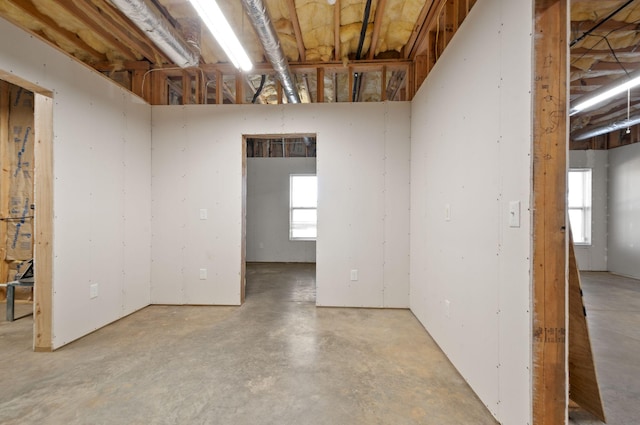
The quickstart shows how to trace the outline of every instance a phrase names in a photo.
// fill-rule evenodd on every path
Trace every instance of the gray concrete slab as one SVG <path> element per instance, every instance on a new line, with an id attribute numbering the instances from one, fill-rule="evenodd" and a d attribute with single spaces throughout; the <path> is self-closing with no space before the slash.
<path id="1" fill-rule="evenodd" d="M 493 424 L 497 423 L 411 313 L 407 310 L 388 310 L 315 307 L 314 265 L 253 264 L 248 267 L 247 299 L 243 307 L 151 306 L 102 329 L 53 353 L 31 353 L 31 317 L 0 325 L 0 424 L 392 424 Z"/>

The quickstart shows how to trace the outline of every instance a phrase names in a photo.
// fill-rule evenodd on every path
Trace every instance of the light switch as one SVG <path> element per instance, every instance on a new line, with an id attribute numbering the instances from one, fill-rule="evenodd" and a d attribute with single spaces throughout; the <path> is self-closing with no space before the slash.
<path id="1" fill-rule="evenodd" d="M 199 276 L 200 280 L 206 280 L 207 278 L 207 269 L 205 268 L 201 268 L 199 271 Z"/>
<path id="2" fill-rule="evenodd" d="M 451 221 L 451 208 L 450 204 L 445 204 L 445 221 Z"/>
<path id="3" fill-rule="evenodd" d="M 513 228 L 517 228 L 520 227 L 520 201 L 512 201 L 510 202 L 509 203 L 509 226 Z"/>
<path id="4" fill-rule="evenodd" d="M 350 273 L 350 280 L 353 281 L 357 281 L 358 279 L 358 270 L 356 269 L 352 269 Z"/>
<path id="5" fill-rule="evenodd" d="M 202 220 L 206 220 L 208 217 L 208 210 L 206 209 L 200 209 L 200 219 Z"/>

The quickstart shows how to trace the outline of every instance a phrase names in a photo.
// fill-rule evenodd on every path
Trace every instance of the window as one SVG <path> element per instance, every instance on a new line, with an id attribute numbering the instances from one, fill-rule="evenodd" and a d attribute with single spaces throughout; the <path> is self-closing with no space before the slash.
<path id="1" fill-rule="evenodd" d="M 290 240 L 316 240 L 317 232 L 317 175 L 290 175 Z"/>
<path id="2" fill-rule="evenodd" d="M 592 169 L 570 169 L 568 175 L 568 204 L 569 216 L 574 243 L 576 244 L 591 245 L 591 201 L 592 185 L 591 181 Z"/>

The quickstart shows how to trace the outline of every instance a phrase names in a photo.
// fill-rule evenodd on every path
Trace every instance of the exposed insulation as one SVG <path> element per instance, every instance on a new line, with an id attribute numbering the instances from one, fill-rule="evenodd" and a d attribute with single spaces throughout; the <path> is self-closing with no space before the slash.
<path id="1" fill-rule="evenodd" d="M 31 207 L 33 201 L 34 132 L 33 131 L 34 97 L 33 93 L 16 86 L 11 86 L 10 92 L 9 123 L 9 140 L 5 141 L 10 164 L 9 185 L 9 204 L 6 239 L 4 243 L 6 248 L 6 261 L 10 262 L 26 260 L 33 257 L 33 211 Z"/>

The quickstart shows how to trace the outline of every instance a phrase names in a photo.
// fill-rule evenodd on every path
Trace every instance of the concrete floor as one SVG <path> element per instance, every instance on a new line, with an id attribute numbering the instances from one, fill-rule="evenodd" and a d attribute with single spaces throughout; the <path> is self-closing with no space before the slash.
<path id="1" fill-rule="evenodd" d="M 31 353 L 31 317 L 12 322 L 0 321 L 0 423 L 5 424 L 346 424 L 492 424 L 496 422 L 411 313 L 407 310 L 337 309 L 315 307 L 314 267 L 310 265 L 254 264 L 248 266 L 247 302 L 241 307 L 151 306 L 52 353 Z"/>
<path id="2" fill-rule="evenodd" d="M 640 281 L 603 272 L 581 272 L 583 294 L 599 383 L 608 425 L 640 425 Z M 592 423 L 586 421 L 579 424 Z"/>

